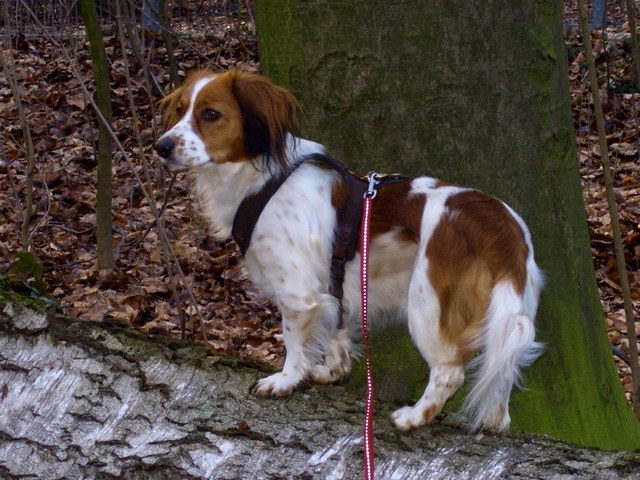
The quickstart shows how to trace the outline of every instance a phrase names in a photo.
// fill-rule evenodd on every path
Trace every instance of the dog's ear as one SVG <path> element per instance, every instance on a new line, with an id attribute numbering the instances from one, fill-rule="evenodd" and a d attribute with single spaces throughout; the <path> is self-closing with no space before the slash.
<path id="1" fill-rule="evenodd" d="M 288 167 L 286 147 L 287 133 L 297 137 L 297 120 L 300 110 L 299 104 L 293 95 L 286 90 L 273 84 L 260 75 L 238 72 L 233 70 L 233 92 L 239 105 L 243 119 L 243 130 L 246 154 L 250 157 L 265 155 L 269 160 L 274 162 L 286 171 Z"/>

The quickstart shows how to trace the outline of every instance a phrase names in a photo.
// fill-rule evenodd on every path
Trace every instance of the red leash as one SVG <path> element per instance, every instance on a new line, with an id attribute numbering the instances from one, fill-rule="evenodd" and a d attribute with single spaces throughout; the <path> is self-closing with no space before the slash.
<path id="1" fill-rule="evenodd" d="M 368 344 L 367 314 L 368 278 L 368 265 L 369 245 L 370 239 L 369 234 L 369 230 L 372 202 L 377 193 L 376 186 L 379 182 L 376 178 L 378 173 L 372 172 L 369 176 L 369 186 L 363 200 L 363 210 L 361 226 L 361 282 L 362 304 L 362 327 L 366 368 L 366 396 L 364 422 L 364 456 L 365 480 L 374 480 L 374 463 L 373 446 L 374 442 L 373 431 L 373 399 L 374 393 Z"/>

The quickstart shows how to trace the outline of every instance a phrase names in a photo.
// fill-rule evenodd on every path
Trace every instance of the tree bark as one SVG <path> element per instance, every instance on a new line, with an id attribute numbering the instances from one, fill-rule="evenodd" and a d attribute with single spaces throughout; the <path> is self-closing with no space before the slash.
<path id="1" fill-rule="evenodd" d="M 5 479 L 30 478 L 109 478 L 260 479 L 304 478 L 309 479 L 362 479 L 362 399 L 341 386 L 314 386 L 287 399 L 267 400 L 250 395 L 251 385 L 269 369 L 265 365 L 222 356 L 209 349 L 186 342 L 151 336 L 110 323 L 94 323 L 47 313 L 37 313 L 16 304 L 0 301 L 0 476 Z M 432 426 L 407 434 L 395 431 L 387 418 L 394 405 L 378 401 L 375 424 L 376 478 L 483 479 L 494 478 L 545 479 L 640 479 L 640 454 L 591 450 L 528 434 L 470 436 L 456 425 L 455 417 L 443 416 Z"/>
<path id="2" fill-rule="evenodd" d="M 177 61 L 174 54 L 174 41 L 168 18 L 167 7 L 167 0 L 158 0 L 157 4 L 159 9 L 158 14 L 160 22 L 160 33 L 167 52 L 167 60 L 169 67 L 169 74 L 171 85 L 177 87 L 180 83 Z"/>
<path id="3" fill-rule="evenodd" d="M 327 144 L 331 154 L 363 173 L 370 170 L 427 175 L 481 189 L 504 200 L 523 216 L 531 229 L 538 262 L 548 278 L 537 317 L 538 338 L 547 344 L 546 352 L 525 374 L 525 390 L 513 393 L 511 405 L 512 428 L 547 434 L 576 443 L 608 449 L 640 449 L 640 428 L 626 402 L 611 355 L 598 296 L 579 177 L 562 31 L 561 2 L 544 0 L 538 2 L 465 0 L 418 2 L 392 2 L 376 0 L 346 2 L 258 0 L 257 14 L 262 72 L 297 95 L 306 114 L 302 132 L 309 138 Z M 374 349 L 373 368 L 387 397 L 419 398 L 425 384 L 426 370 L 407 339 L 391 333 Z"/>

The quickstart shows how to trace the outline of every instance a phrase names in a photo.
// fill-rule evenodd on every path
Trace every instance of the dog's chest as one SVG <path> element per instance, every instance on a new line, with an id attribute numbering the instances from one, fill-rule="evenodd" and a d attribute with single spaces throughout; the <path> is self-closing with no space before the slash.
<path id="1" fill-rule="evenodd" d="M 250 245 L 245 257 L 247 268 L 251 279 L 266 294 L 273 296 L 292 295 L 302 295 L 329 281 L 329 270 L 336 219 L 336 213 L 331 201 L 332 185 L 335 179 L 332 175 L 319 175 L 314 167 L 301 166 L 285 183 L 270 200 L 256 224 Z"/>

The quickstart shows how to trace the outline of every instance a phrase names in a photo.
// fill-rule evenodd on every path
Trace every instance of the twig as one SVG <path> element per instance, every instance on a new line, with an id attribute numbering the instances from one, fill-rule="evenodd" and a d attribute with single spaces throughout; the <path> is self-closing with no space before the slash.
<path id="1" fill-rule="evenodd" d="M 3 158 L 6 162 L 6 173 L 11 189 L 13 199 L 16 205 L 16 210 L 19 211 L 23 209 L 22 204 L 14 178 L 10 168 L 12 161 L 6 160 L 5 141 L 1 133 L 0 135 L 0 149 Z"/>
<path id="2" fill-rule="evenodd" d="M 590 29 L 583 0 L 577 0 L 585 52 L 589 73 L 590 86 L 593 99 L 595 116 L 601 154 L 601 161 L 607 197 L 618 270 L 625 312 L 629 343 L 629 351 L 633 395 L 633 408 L 636 418 L 640 419 L 640 365 L 638 356 L 637 337 L 633 307 L 627 273 L 616 202 L 613 187 L 613 182 L 602 109 L 602 105 L 599 92 L 597 75 L 591 45 Z"/>
<path id="3" fill-rule="evenodd" d="M 4 75 L 8 82 L 13 95 L 15 104 L 18 111 L 21 125 L 26 145 L 26 200 L 22 216 L 22 225 L 21 229 L 22 247 L 22 252 L 31 252 L 31 248 L 29 232 L 29 227 L 33 211 L 33 177 L 35 166 L 35 153 L 31 133 L 21 99 L 20 92 L 15 80 L 16 76 L 13 54 L 13 49 L 9 45 L 10 64 L 6 60 L 4 54 L 0 47 L 0 61 Z M 4 7 L 4 12 L 5 18 L 9 19 L 8 4 L 6 1 Z"/>
<path id="4" fill-rule="evenodd" d="M 127 235 L 133 230 L 134 219 L 133 218 L 133 197 L 136 186 L 134 185 L 130 188 L 129 203 L 130 207 L 129 212 L 129 223 L 128 227 L 126 231 L 119 231 L 114 225 L 114 230 L 121 235 L 121 239 L 115 252 L 115 258 L 117 262 L 123 252 L 123 247 L 125 243 Z"/>
<path id="5" fill-rule="evenodd" d="M 58 228 L 64 231 L 72 234 L 77 236 L 86 234 L 94 230 L 95 230 L 95 226 L 93 226 L 81 231 L 74 230 L 63 225 L 57 222 L 50 222 L 48 225 L 51 227 Z"/>
<path id="6" fill-rule="evenodd" d="M 182 271 L 177 258 L 170 244 L 164 225 L 162 213 L 168 201 L 168 193 L 162 208 L 158 211 L 155 200 L 149 205 L 155 217 L 165 265 L 167 272 L 170 288 L 179 307 L 180 305 L 180 298 L 173 277 L 173 270 L 171 264 L 172 257 L 177 268 L 180 272 L 184 286 L 188 292 L 200 323 L 201 332 L 204 342 L 208 343 L 206 332 L 206 326 L 199 307 Z M 118 34 L 122 52 L 128 96 L 132 117 L 134 130 L 138 144 L 142 162 L 143 171 L 151 196 L 153 191 L 153 187 L 148 165 L 138 124 L 138 120 L 130 77 L 130 71 L 128 59 L 126 53 L 126 45 L 119 4 L 116 0 L 115 4 Z M 178 307 L 183 339 L 185 335 L 185 319 L 183 309 Z M 171 187 L 175 178 L 175 174 L 171 181 Z"/>
<path id="7" fill-rule="evenodd" d="M 638 40 L 636 20 L 636 6 L 634 0 L 626 0 L 627 12 L 631 36 L 632 61 L 634 68 L 634 78 L 636 83 L 640 83 L 640 46 Z M 638 128 L 637 106 L 635 101 L 631 101 L 634 121 L 636 129 Z M 636 141 L 636 146 L 640 153 L 640 136 L 637 136 Z"/>
<path id="8" fill-rule="evenodd" d="M 627 12 L 631 36 L 632 55 L 634 66 L 635 80 L 640 82 L 640 47 L 638 43 L 638 39 L 636 21 L 635 15 L 636 13 L 636 6 L 634 0 L 626 0 Z"/>
<path id="9" fill-rule="evenodd" d="M 188 47 L 191 51 L 200 57 L 207 62 L 211 63 L 211 59 L 202 53 L 201 49 L 200 49 L 193 44 L 189 42 L 182 37 L 171 30 L 166 28 L 159 23 L 154 20 L 153 22 L 161 31 L 165 31 L 181 43 Z M 134 4 L 131 2 L 129 3 L 142 14 L 142 11 L 139 6 Z M 214 64 L 214 65 L 221 70 L 224 68 L 218 66 Z"/>
<path id="10" fill-rule="evenodd" d="M 122 154 L 125 160 L 139 185 L 152 212 L 158 220 L 159 232 L 162 245 L 168 246 L 168 252 L 176 267 L 177 271 L 185 285 L 188 285 L 186 277 L 180 266 L 176 255 L 170 245 L 161 219 L 157 214 L 157 209 L 155 201 L 150 192 L 147 191 L 145 184 L 140 177 L 127 152 L 118 137 L 109 125 L 108 130 L 116 147 Z M 34 13 L 29 7 L 24 0 L 20 0 L 23 6 L 53 45 L 60 49 L 71 67 L 74 75 L 79 82 L 79 85 L 98 118 L 103 124 L 108 126 L 108 123 L 93 100 L 75 63 L 73 63 L 67 52 L 46 30 Z M 194 295 L 191 289 L 187 288 L 188 295 L 198 315 L 200 322 L 202 335 L 207 343 L 204 319 L 202 317 Z M 171 280 L 172 275 L 168 276 Z"/>
<path id="11" fill-rule="evenodd" d="M 629 355 L 621 348 L 617 346 L 611 345 L 611 348 L 612 354 L 616 356 L 626 363 L 629 367 L 631 365 L 631 361 Z"/>
<path id="12" fill-rule="evenodd" d="M 175 180 L 177 177 L 178 172 L 177 171 L 172 174 L 170 179 L 169 186 L 165 189 L 167 192 L 164 199 L 163 204 L 158 212 L 159 216 L 163 217 L 170 197 L 169 193 L 170 193 L 173 187 Z M 130 250 L 141 243 L 146 237 L 149 233 L 155 224 L 155 220 L 154 222 L 147 225 L 142 235 L 133 243 L 126 248 L 122 249 L 122 252 L 126 252 Z"/>
<path id="13" fill-rule="evenodd" d="M 46 204 L 46 209 L 42 216 L 36 224 L 31 230 L 28 240 L 28 244 L 31 245 L 33 237 L 43 224 L 48 217 L 50 212 L 51 202 L 51 194 L 45 178 L 39 170 L 41 180 L 45 191 L 47 201 Z"/>

